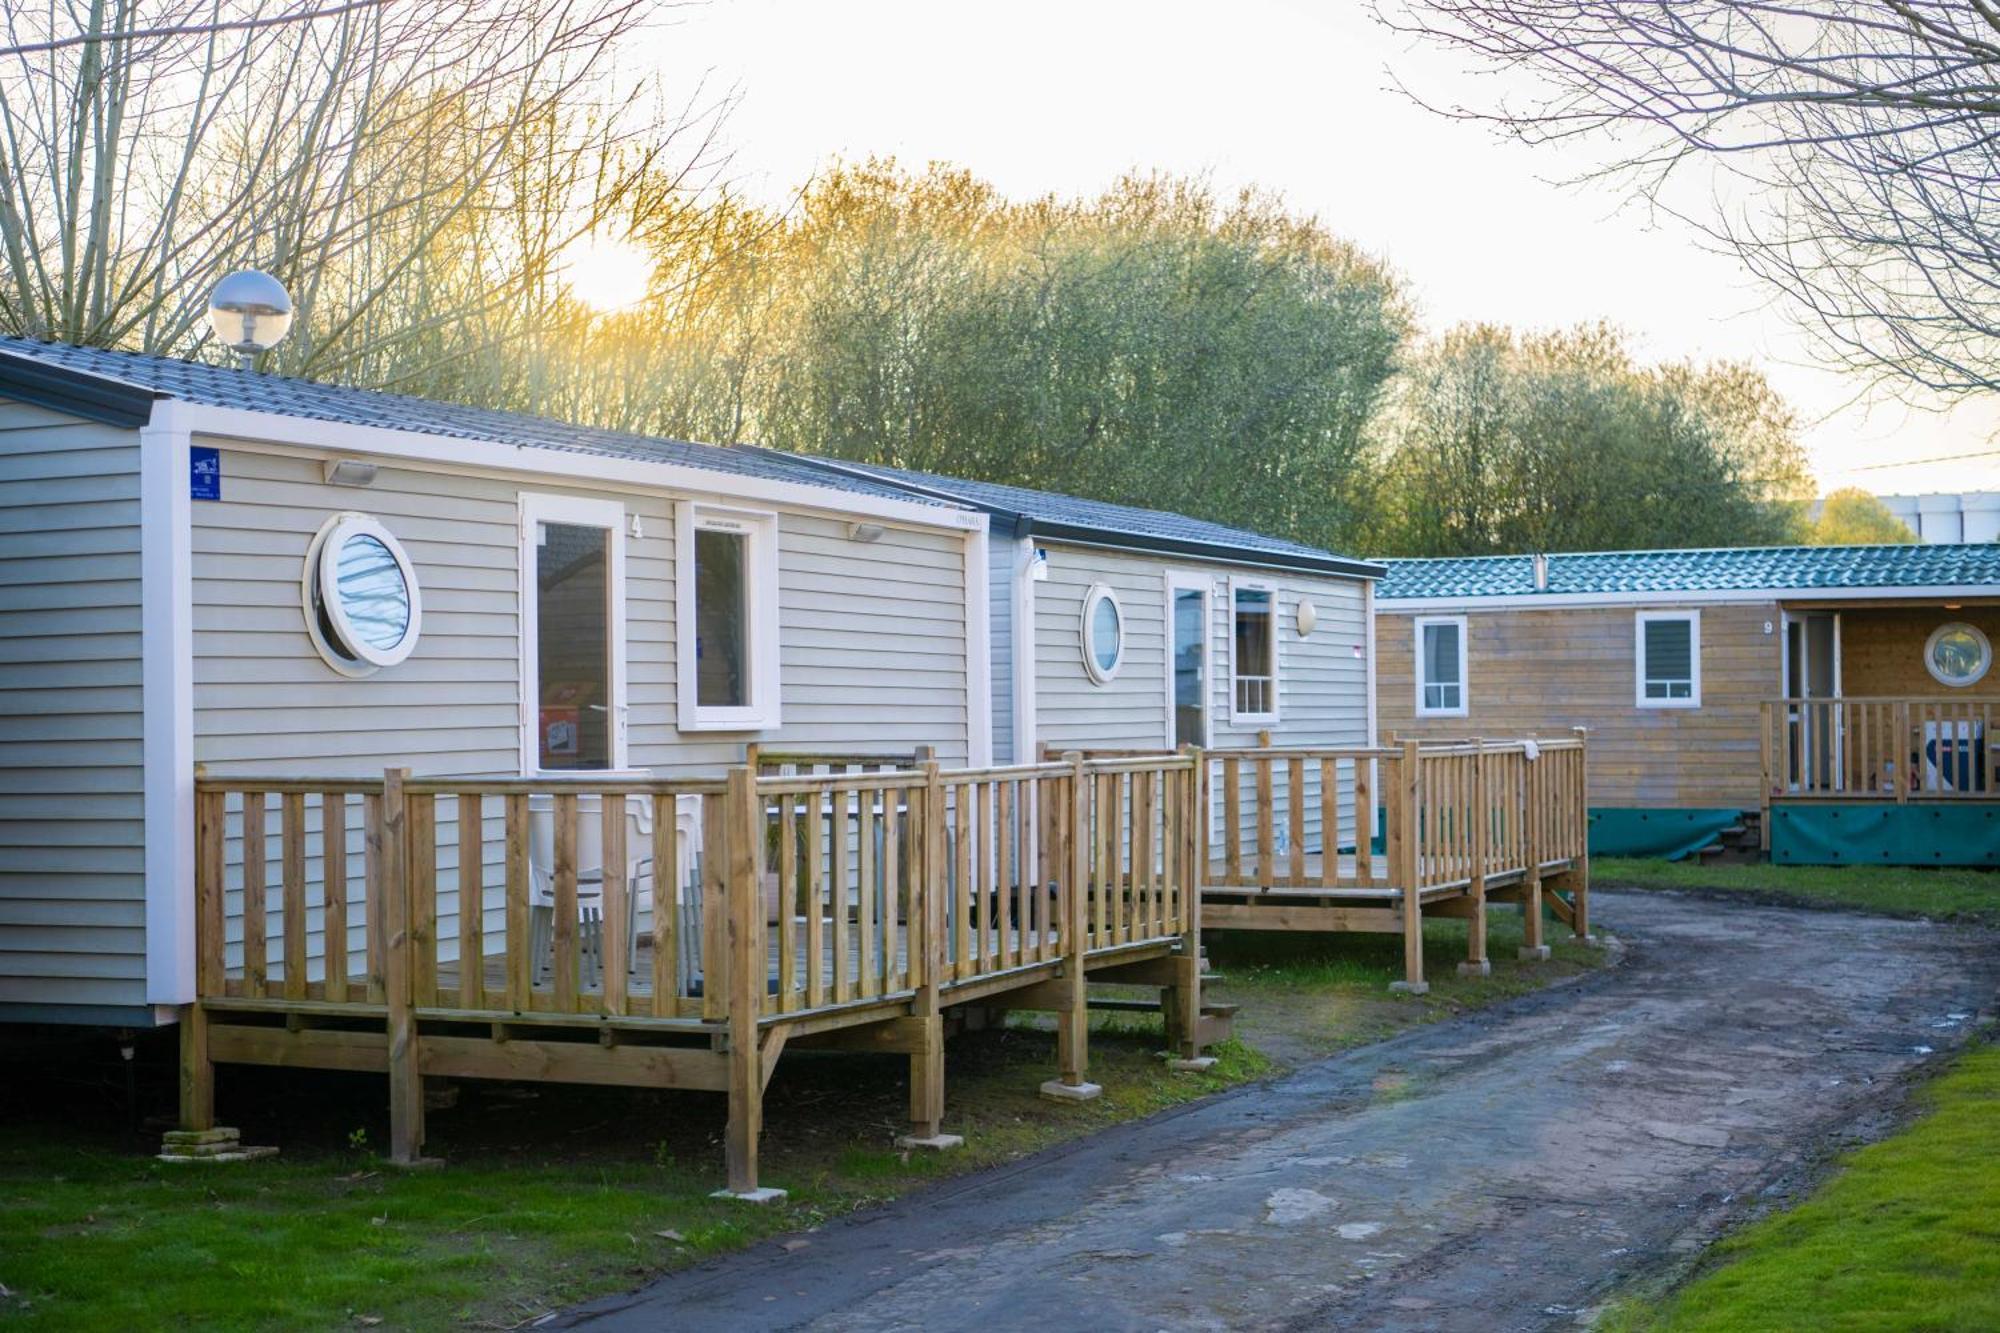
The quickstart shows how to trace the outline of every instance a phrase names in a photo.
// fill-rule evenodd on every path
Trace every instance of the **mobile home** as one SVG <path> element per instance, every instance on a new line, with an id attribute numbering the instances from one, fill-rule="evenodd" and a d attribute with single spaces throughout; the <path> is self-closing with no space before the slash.
<path id="1" fill-rule="evenodd" d="M 1989 543 L 1610 552 L 1389 561 L 1378 604 L 1378 709 L 1384 729 L 1429 739 L 1582 727 L 1591 735 L 1592 847 L 1598 851 L 1681 855 L 1734 826 L 1759 822 L 1763 845 L 1780 861 L 2000 864 L 2000 782 L 1989 732 L 2000 697 L 2000 676 L 1989 669 L 2000 630 L 2000 547 Z"/>

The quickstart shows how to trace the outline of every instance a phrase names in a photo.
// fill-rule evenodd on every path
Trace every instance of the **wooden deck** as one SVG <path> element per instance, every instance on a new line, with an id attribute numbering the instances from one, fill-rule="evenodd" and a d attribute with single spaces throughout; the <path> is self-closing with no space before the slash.
<path id="1" fill-rule="evenodd" d="M 1102 981 L 1157 989 L 1168 1055 L 1187 1062 L 1221 1032 L 1202 1012 L 1201 928 L 1397 931 L 1405 942 L 1405 990 L 1424 989 L 1423 918 L 1456 915 L 1470 921 L 1468 966 L 1483 967 L 1488 903 L 1520 902 L 1536 949 L 1544 910 L 1588 933 L 1582 739 L 1539 742 L 1098 756 L 948 773 L 937 766 L 762 774 L 745 764 L 717 783 L 634 779 L 417 779 L 393 769 L 379 779 L 197 778 L 196 998 L 182 1016 L 182 1125 L 199 1130 L 215 1123 L 213 1064 L 231 1062 L 381 1071 L 389 1082 L 392 1161 L 417 1161 L 424 1145 L 422 1081 L 429 1076 L 536 1079 L 714 1090 L 730 1097 L 726 1155 L 730 1193 L 755 1198 L 762 1092 L 784 1051 L 828 1046 L 908 1055 L 912 1141 L 942 1143 L 947 1013 L 1033 1009 L 1056 1014 L 1057 1056 L 1049 1096 L 1087 1099 L 1089 987 Z M 674 867 L 675 897 L 700 911 L 635 912 L 650 867 Z M 678 802 L 699 797 L 699 857 L 685 857 Z M 1327 842 L 1382 851 L 1323 859 L 1306 849 Z"/>

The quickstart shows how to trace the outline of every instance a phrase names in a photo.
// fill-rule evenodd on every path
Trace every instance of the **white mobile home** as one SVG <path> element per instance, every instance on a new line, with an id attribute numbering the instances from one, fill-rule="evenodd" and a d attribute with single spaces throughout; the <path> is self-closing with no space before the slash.
<path id="1" fill-rule="evenodd" d="M 914 496 L 967 505 L 989 516 L 988 571 L 994 755 L 1003 761 L 1028 761 L 1041 749 L 1155 749 L 1190 744 L 1219 749 L 1253 746 L 1262 732 L 1277 746 L 1375 744 L 1371 597 L 1385 567 L 1277 538 L 1177 515 L 1022 488 L 869 465 L 802 460 L 855 479 L 895 484 Z"/>
<path id="2" fill-rule="evenodd" d="M 0 338 L 0 697 L 0 1020 L 130 1025 L 167 1021 L 193 997 L 195 773 L 375 777 L 400 764 L 422 775 L 715 775 L 752 741 L 797 748 L 903 752 L 929 744 L 947 764 L 989 759 L 986 517 L 972 508 L 767 454 L 586 430 L 543 420 L 132 354 Z"/>

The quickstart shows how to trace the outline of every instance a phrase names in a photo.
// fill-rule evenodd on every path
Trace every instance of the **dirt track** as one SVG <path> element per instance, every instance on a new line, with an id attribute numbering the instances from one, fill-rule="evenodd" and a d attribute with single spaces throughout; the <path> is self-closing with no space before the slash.
<path id="1" fill-rule="evenodd" d="M 595 1330 L 698 1328 L 924 1329 L 1397 1328 L 1499 1330 L 1567 1325 L 1617 1283 L 1693 1245 L 1839 1143 L 1879 1128 L 1901 1098 L 1904 1076 L 1962 1042 L 2000 988 L 2000 953 L 1991 934 L 1846 914 L 1735 906 L 1650 894 L 1600 896 L 1599 920 L 1628 947 L 1623 965 L 1587 980 L 1423 1030 L 1008 1167 L 968 1177 L 816 1232 L 794 1251 L 769 1244 L 572 1312 L 563 1322 Z"/>

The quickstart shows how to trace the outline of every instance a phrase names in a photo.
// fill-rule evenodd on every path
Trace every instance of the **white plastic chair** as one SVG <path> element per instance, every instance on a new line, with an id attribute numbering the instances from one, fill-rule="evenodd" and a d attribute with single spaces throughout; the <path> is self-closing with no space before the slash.
<path id="1" fill-rule="evenodd" d="M 602 797 L 579 795 L 576 842 L 578 931 L 580 960 L 578 982 L 585 989 L 601 986 L 604 975 Z M 536 985 L 546 982 L 553 973 L 555 900 L 554 869 L 554 796 L 533 796 L 529 802 L 530 930 Z M 651 816 L 649 800 L 613 797 L 625 801 L 627 862 L 626 928 L 627 956 L 621 961 L 628 975 L 635 971 L 639 898 L 651 882 Z"/>

